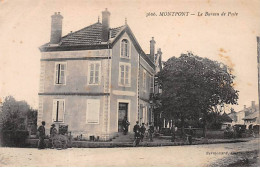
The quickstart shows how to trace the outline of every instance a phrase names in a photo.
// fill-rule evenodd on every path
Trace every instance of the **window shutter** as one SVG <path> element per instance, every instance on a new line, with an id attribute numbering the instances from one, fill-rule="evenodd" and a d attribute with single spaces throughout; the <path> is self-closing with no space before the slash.
<path id="1" fill-rule="evenodd" d="M 100 100 L 98 99 L 88 99 L 87 102 L 86 118 L 86 123 L 91 124 L 98 124 L 99 122 L 100 106 Z"/>
<path id="2" fill-rule="evenodd" d="M 56 121 L 57 107 L 57 101 L 55 100 L 53 100 L 53 107 L 52 118 L 52 122 L 55 122 Z"/>
<path id="3" fill-rule="evenodd" d="M 124 69 L 124 65 L 121 65 L 120 68 L 120 84 L 123 85 L 124 85 L 124 71 L 125 73 Z"/>
<path id="4" fill-rule="evenodd" d="M 60 64 L 60 82 L 59 83 L 61 84 L 65 84 L 65 71 L 66 69 L 65 64 Z"/>
<path id="5" fill-rule="evenodd" d="M 126 71 L 125 72 L 125 85 L 129 85 L 129 66 L 127 64 L 125 67 Z"/>
<path id="6" fill-rule="evenodd" d="M 56 69 L 54 70 L 56 70 L 55 83 L 55 84 L 59 84 L 59 69 L 60 65 L 58 64 L 56 64 Z"/>
<path id="7" fill-rule="evenodd" d="M 101 64 L 97 63 L 95 65 L 95 84 L 98 84 L 99 82 L 99 73 L 100 65 Z"/>
<path id="8" fill-rule="evenodd" d="M 65 105 L 64 101 L 59 101 L 59 106 L 58 111 L 59 109 L 58 113 L 59 115 L 58 116 L 58 120 L 59 122 L 63 122 L 64 114 L 64 103 Z"/>

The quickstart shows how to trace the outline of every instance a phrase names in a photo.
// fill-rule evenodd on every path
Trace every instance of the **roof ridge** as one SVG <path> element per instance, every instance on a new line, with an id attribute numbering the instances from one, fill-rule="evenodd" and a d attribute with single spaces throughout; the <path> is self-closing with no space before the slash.
<path id="1" fill-rule="evenodd" d="M 124 25 L 116 27 L 112 28 L 109 29 L 113 30 L 111 29 L 116 29 L 121 28 L 126 26 Z"/>

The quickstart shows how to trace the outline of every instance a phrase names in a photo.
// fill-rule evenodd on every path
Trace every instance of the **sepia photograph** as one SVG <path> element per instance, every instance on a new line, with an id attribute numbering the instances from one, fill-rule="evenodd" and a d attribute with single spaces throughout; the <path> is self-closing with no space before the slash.
<path id="1" fill-rule="evenodd" d="M 164 0 L 25 0 L 0 0 L 0 167 L 260 167 L 260 161 L 260 127 L 260 0 Z"/>

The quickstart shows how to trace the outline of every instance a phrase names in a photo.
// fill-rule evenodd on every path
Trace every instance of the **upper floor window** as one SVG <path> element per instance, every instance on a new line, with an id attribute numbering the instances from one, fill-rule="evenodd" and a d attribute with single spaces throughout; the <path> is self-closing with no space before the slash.
<path id="1" fill-rule="evenodd" d="M 147 87 L 147 83 L 146 74 L 147 76 L 146 70 L 143 70 L 143 89 L 145 92 Z"/>
<path id="2" fill-rule="evenodd" d="M 53 111 L 52 118 L 53 122 L 64 122 L 65 105 L 65 100 L 63 99 L 54 99 L 53 102 Z"/>
<path id="3" fill-rule="evenodd" d="M 124 86 L 130 86 L 131 74 L 131 65 L 128 63 L 120 63 L 119 66 L 119 85 Z"/>
<path id="4" fill-rule="evenodd" d="M 154 83 L 153 76 L 150 76 L 150 93 L 153 93 L 154 91 Z"/>
<path id="5" fill-rule="evenodd" d="M 66 73 L 66 63 L 56 63 L 55 66 L 55 84 L 66 84 L 65 71 Z"/>
<path id="6" fill-rule="evenodd" d="M 130 52 L 129 47 L 130 49 L 130 44 L 128 40 L 127 39 L 123 39 L 121 42 L 121 57 L 128 58 L 129 58 L 130 54 L 129 56 L 129 50 Z"/>
<path id="7" fill-rule="evenodd" d="M 90 64 L 88 65 L 89 67 L 88 84 L 91 85 L 96 85 L 100 84 L 101 67 L 101 62 L 99 61 L 93 61 L 88 63 Z"/>

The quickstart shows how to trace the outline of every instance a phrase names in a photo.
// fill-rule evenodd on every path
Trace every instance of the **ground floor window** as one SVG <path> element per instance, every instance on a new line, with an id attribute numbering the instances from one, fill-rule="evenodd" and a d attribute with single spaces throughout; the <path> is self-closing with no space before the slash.
<path id="1" fill-rule="evenodd" d="M 53 102 L 53 111 L 52 118 L 53 122 L 64 122 L 65 105 L 65 100 L 63 99 L 54 99 Z"/>
<path id="2" fill-rule="evenodd" d="M 87 99 L 87 103 L 86 116 L 86 123 L 89 124 L 99 124 L 100 107 L 100 99 Z"/>

